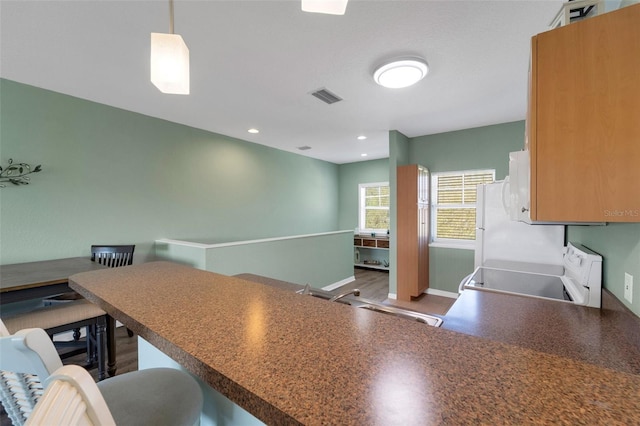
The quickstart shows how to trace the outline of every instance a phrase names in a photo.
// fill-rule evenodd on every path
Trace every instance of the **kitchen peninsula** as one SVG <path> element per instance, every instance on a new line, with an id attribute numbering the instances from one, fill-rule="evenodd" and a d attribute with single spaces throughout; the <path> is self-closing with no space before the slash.
<path id="1" fill-rule="evenodd" d="M 535 423 L 640 424 L 640 400 L 628 396 L 640 394 L 640 376 L 612 370 L 562 357 L 424 325 L 337 303 L 332 303 L 265 285 L 195 269 L 169 262 L 153 262 L 140 265 L 73 275 L 70 280 L 71 287 L 99 306 L 210 386 L 267 424 L 349 424 L 386 425 L 494 423 L 528 424 Z"/>

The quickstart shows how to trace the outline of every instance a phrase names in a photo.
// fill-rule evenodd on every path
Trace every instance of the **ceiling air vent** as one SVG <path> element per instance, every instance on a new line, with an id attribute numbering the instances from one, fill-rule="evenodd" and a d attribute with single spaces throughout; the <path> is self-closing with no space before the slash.
<path id="1" fill-rule="evenodd" d="M 343 99 L 333 93 L 323 88 L 324 89 L 319 89 L 311 93 L 311 95 L 315 97 L 328 104 L 332 104 L 338 102 L 342 100 Z"/>
<path id="2" fill-rule="evenodd" d="M 310 150 L 312 148 L 309 146 L 305 146 L 307 145 L 298 147 L 296 148 L 302 151 Z"/>

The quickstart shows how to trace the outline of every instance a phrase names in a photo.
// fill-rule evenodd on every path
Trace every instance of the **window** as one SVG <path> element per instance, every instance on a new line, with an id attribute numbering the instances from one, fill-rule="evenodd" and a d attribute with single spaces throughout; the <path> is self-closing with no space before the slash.
<path id="1" fill-rule="evenodd" d="M 495 170 L 474 170 L 470 171 L 432 173 L 432 242 L 456 245 L 466 245 L 475 240 L 475 225 L 477 188 L 477 184 L 490 183 L 495 180 Z"/>
<path id="2" fill-rule="evenodd" d="M 380 183 L 359 184 L 359 227 L 360 231 L 371 232 L 382 232 L 386 233 L 389 227 L 390 221 L 389 217 L 390 193 L 388 181 Z"/>

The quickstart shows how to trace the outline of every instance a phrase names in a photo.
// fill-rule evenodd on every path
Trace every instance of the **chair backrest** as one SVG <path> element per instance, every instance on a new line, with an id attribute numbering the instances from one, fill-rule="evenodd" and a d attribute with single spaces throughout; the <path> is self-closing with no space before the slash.
<path id="1" fill-rule="evenodd" d="M 58 369 L 45 381 L 46 389 L 26 422 L 26 426 L 73 426 L 88 425 L 115 426 L 115 422 L 99 389 L 90 374 L 80 366 L 74 365 L 68 365 Z"/>
<path id="2" fill-rule="evenodd" d="M 114 245 L 110 246 L 100 245 L 91 245 L 91 260 L 99 263 L 108 267 L 118 267 L 131 265 L 133 261 L 133 256 L 135 245 Z"/>
<path id="3" fill-rule="evenodd" d="M 42 396 L 43 390 L 42 381 L 63 365 L 55 348 L 49 337 L 43 329 L 27 329 L 19 331 L 10 336 L 4 324 L 0 321 L 0 375 L 0 394 L 3 405 L 14 425 L 23 425 L 29 416 L 38 400 Z"/>

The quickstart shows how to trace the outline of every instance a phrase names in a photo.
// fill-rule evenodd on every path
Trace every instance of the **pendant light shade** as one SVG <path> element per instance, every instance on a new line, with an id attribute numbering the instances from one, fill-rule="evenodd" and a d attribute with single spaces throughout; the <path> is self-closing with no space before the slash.
<path id="1" fill-rule="evenodd" d="M 316 13 L 320 13 L 338 15 L 344 15 L 345 13 L 348 0 L 302 0 L 302 11 Z"/>
<path id="2" fill-rule="evenodd" d="M 150 66 L 151 70 L 150 75 L 151 82 L 163 93 L 172 94 L 190 94 L 189 63 L 189 51 L 184 41 L 180 35 L 176 35 L 174 31 L 174 9 L 173 0 L 169 0 L 169 16 L 170 20 L 169 25 L 170 33 L 151 33 L 151 61 Z"/>
<path id="3" fill-rule="evenodd" d="M 190 90 L 189 86 L 189 51 L 181 36 L 175 34 L 155 33 L 151 33 L 151 81 L 161 92 L 169 94 L 189 94 Z"/>

